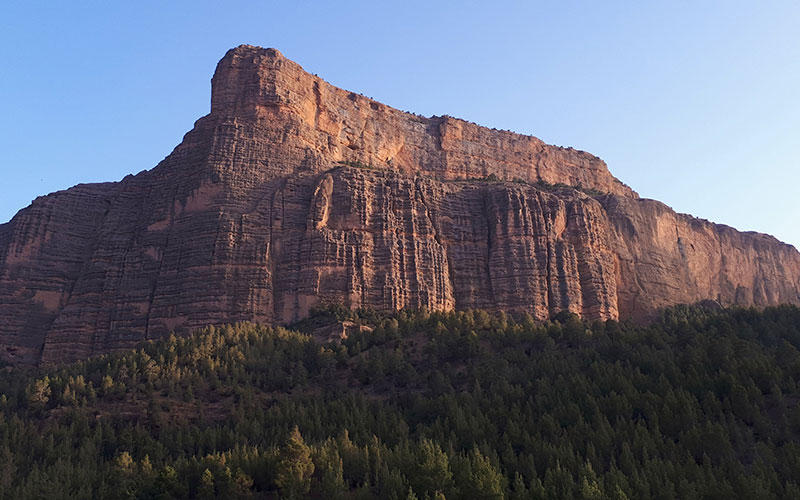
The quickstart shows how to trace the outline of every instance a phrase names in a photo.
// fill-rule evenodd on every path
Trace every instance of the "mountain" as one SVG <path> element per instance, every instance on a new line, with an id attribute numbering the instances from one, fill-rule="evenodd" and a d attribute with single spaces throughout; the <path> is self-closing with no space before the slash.
<path id="1" fill-rule="evenodd" d="M 525 311 L 542 320 L 564 309 L 590 319 L 650 319 L 661 307 L 710 299 L 724 305 L 800 304 L 800 252 L 768 235 L 745 233 L 675 212 L 660 202 L 644 199 L 611 175 L 603 161 L 585 152 L 546 145 L 537 138 L 491 129 L 446 116 L 427 118 L 394 109 L 373 100 L 332 86 L 271 49 L 243 45 L 229 51 L 218 65 L 212 81 L 211 114 L 199 119 L 178 147 L 155 168 L 113 183 L 81 185 L 39 198 L 0 228 L 0 351 L 4 358 L 24 362 L 63 362 L 136 345 L 143 340 L 226 322 L 285 323 L 304 318 L 315 305 L 334 303 L 387 310 L 407 308 Z"/>

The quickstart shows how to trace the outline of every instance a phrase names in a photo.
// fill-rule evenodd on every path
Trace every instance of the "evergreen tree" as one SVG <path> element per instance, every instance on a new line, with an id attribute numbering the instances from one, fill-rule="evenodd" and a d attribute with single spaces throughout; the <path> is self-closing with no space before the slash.
<path id="1" fill-rule="evenodd" d="M 28 388 L 28 402 L 32 409 L 42 411 L 49 401 L 52 390 L 50 386 L 50 379 L 46 375 L 43 379 L 37 380 Z"/>
<path id="2" fill-rule="evenodd" d="M 200 479 L 200 483 L 198 487 L 197 496 L 197 500 L 211 500 L 216 498 L 215 489 L 215 483 L 213 474 L 207 467 L 202 474 Z"/>
<path id="3" fill-rule="evenodd" d="M 327 440 L 322 446 L 316 455 L 314 460 L 315 464 L 315 469 L 319 478 L 319 491 L 323 494 L 325 498 L 336 499 L 340 498 L 344 492 L 346 488 L 343 475 L 343 462 L 340 456 L 333 440 Z"/>
<path id="4" fill-rule="evenodd" d="M 280 455 L 275 482 L 284 497 L 290 499 L 295 499 L 307 493 L 310 489 L 311 477 L 314 471 L 314 464 L 311 458 L 310 450 L 304 441 L 297 426 L 295 426 L 284 446 L 280 451 Z"/>
<path id="5" fill-rule="evenodd" d="M 449 487 L 452 477 L 452 473 L 449 466 L 449 460 L 447 454 L 443 452 L 438 443 L 428 439 L 423 439 L 419 446 L 417 457 L 417 463 L 410 476 L 411 483 L 415 485 L 414 490 L 424 495 L 428 495 L 437 492 L 443 492 Z"/>
<path id="6" fill-rule="evenodd" d="M 792 307 L 714 311 L 682 306 L 666 310 L 658 320 L 646 327 L 612 321 L 588 323 L 565 313 L 554 323 L 537 324 L 530 318 L 455 312 L 354 313 L 343 308 L 338 314 L 357 324 L 381 327 L 384 333 L 372 335 L 367 327 L 340 344 L 322 344 L 298 331 L 247 324 L 210 328 L 186 337 L 172 337 L 144 344 L 141 348 L 59 367 L 4 369 L 0 382 L 0 500 L 39 498 L 239 498 L 283 496 L 405 499 L 410 493 L 421 499 L 446 497 L 455 500 L 487 497 L 534 498 L 795 498 L 800 461 L 800 369 L 800 309 Z M 464 347 L 467 338 L 477 339 L 480 357 Z M 293 426 L 303 427 L 308 445 L 296 430 L 285 440 Z M 202 419 L 192 410 L 204 408 Z"/>
<path id="7" fill-rule="evenodd" d="M 491 463 L 488 458 L 481 453 L 475 446 L 471 451 L 469 456 L 469 460 L 471 467 L 471 477 L 468 483 L 471 491 L 470 496 L 476 499 L 504 499 L 503 486 L 502 487 L 503 480 L 502 476 Z"/>

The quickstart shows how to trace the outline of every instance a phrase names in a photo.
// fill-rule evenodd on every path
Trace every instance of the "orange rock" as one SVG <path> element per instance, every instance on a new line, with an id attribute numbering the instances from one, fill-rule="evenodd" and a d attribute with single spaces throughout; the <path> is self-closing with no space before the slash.
<path id="1" fill-rule="evenodd" d="M 662 306 L 711 299 L 723 304 L 763 305 L 800 302 L 800 253 L 767 235 L 744 233 L 674 212 L 661 203 L 642 199 L 611 175 L 603 161 L 585 152 L 545 145 L 537 138 L 488 129 L 449 117 L 422 118 L 332 86 L 270 49 L 242 46 L 227 52 L 212 79 L 212 109 L 158 167 L 115 183 L 83 185 L 39 198 L 0 228 L 0 355 L 11 360 L 59 362 L 133 346 L 143 340 L 208 325 L 243 320 L 283 324 L 305 316 L 313 306 L 330 302 L 387 309 L 426 307 L 430 309 L 477 308 L 528 312 L 541 320 L 566 309 L 592 319 L 649 318 Z M 586 188 L 587 193 L 558 183 Z"/>

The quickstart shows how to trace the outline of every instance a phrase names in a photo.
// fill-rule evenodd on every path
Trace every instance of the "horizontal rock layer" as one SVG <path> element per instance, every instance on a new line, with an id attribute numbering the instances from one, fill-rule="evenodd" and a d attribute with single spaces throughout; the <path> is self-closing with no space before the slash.
<path id="1" fill-rule="evenodd" d="M 593 319 L 650 318 L 660 306 L 711 299 L 726 305 L 800 304 L 800 254 L 792 247 L 762 234 L 746 233 L 676 213 L 661 203 L 642 199 L 610 174 L 602 161 L 586 153 L 545 145 L 536 138 L 486 129 L 454 118 L 421 118 L 331 86 L 273 50 L 242 46 L 227 53 L 212 80 L 212 112 L 199 120 L 180 145 L 158 167 L 115 183 L 84 185 L 42 197 L 0 228 L 0 356 L 23 362 L 61 362 L 135 345 L 144 340 L 209 324 L 245 320 L 281 324 L 301 318 L 315 305 L 330 303 L 390 309 L 426 307 L 430 309 L 475 308 L 528 312 L 541 320 L 565 309 Z M 552 187 L 556 182 L 584 188 Z"/>

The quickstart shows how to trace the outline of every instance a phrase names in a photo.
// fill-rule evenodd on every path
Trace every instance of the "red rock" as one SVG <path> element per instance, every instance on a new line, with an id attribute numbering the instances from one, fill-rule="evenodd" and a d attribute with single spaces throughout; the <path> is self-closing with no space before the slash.
<path id="1" fill-rule="evenodd" d="M 649 319 L 660 306 L 711 299 L 725 305 L 800 304 L 800 253 L 767 235 L 745 233 L 680 214 L 655 201 L 642 199 L 611 175 L 603 161 L 587 153 L 546 145 L 536 138 L 488 129 L 449 117 L 422 118 L 329 85 L 271 49 L 242 46 L 227 52 L 212 79 L 212 109 L 158 167 L 115 183 L 83 185 L 39 198 L 0 228 L 0 349 L 4 358 L 26 362 L 61 362 L 136 345 L 140 341 L 211 324 L 244 320 L 282 324 L 305 316 L 313 305 L 334 302 L 385 309 L 426 307 L 430 309 L 477 308 L 527 311 L 541 320 L 564 308 L 592 319 L 624 318 Z M 535 185 L 540 181 L 580 186 L 605 194 L 588 195 L 579 190 Z"/>

